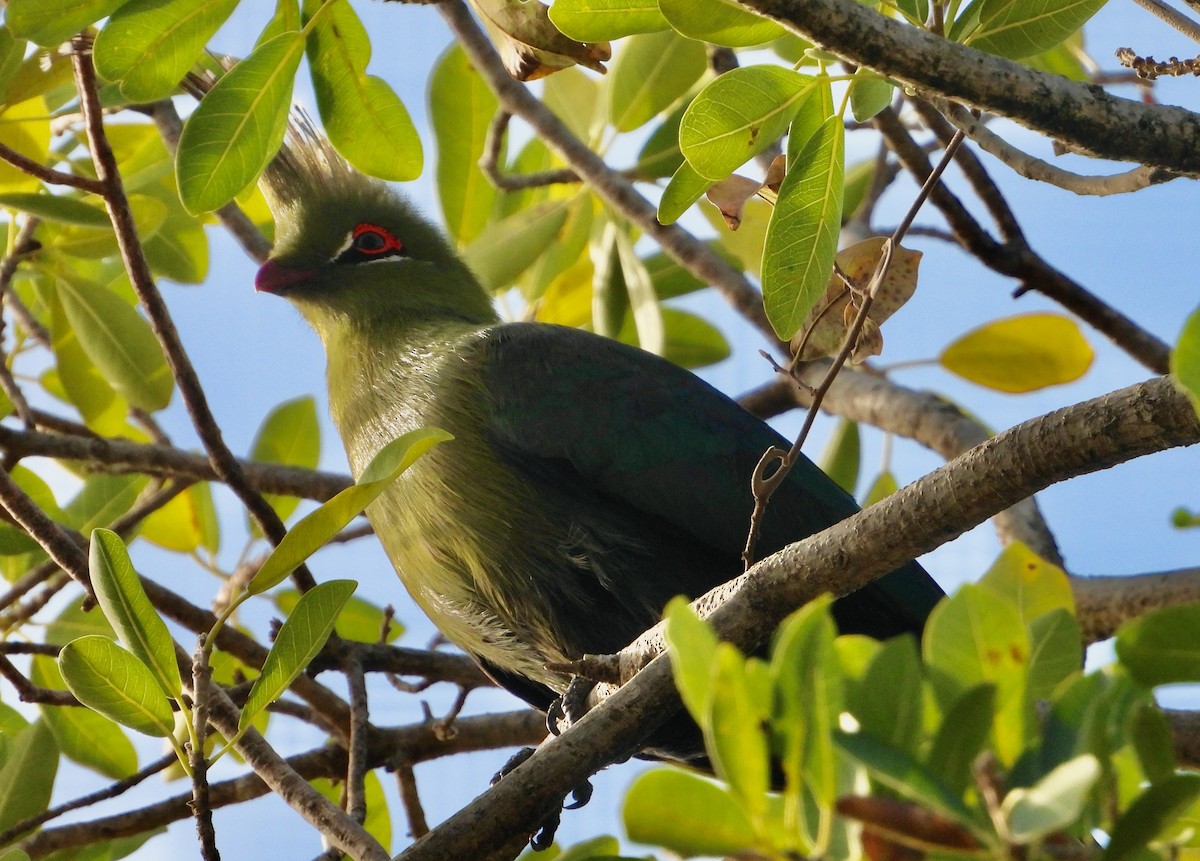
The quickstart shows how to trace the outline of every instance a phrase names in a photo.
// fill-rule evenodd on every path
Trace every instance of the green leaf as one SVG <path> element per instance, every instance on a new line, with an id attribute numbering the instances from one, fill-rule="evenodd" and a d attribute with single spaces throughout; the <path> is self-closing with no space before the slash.
<path id="1" fill-rule="evenodd" d="M 1200 308 L 1188 316 L 1172 351 L 1170 359 L 1170 369 L 1179 385 L 1187 392 L 1196 410 L 1200 413 Z"/>
<path id="2" fill-rule="evenodd" d="M 703 728 L 709 719 L 708 703 L 712 693 L 712 677 L 718 641 L 710 626 L 696 616 L 685 597 L 680 596 L 671 600 L 664 610 L 665 638 L 671 654 L 672 672 L 683 703 L 697 723 Z"/>
<path id="3" fill-rule="evenodd" d="M 803 324 L 813 306 L 826 290 L 832 270 L 840 226 L 843 195 L 843 128 L 841 118 L 834 116 L 826 120 L 806 145 L 781 185 L 774 214 L 768 227 L 763 258 L 762 286 L 767 315 L 780 338 L 790 340 Z"/>
<path id="4" fill-rule="evenodd" d="M 708 701 L 708 719 L 704 724 L 707 747 L 718 775 L 729 784 L 732 792 L 753 821 L 759 821 L 766 812 L 766 793 L 769 786 L 769 769 L 767 739 L 763 731 L 766 720 L 768 703 L 759 711 L 751 692 L 746 670 L 747 661 L 735 647 L 728 643 L 718 643 L 712 668 L 711 691 Z"/>
<path id="5" fill-rule="evenodd" d="M 85 635 L 97 635 L 115 639 L 115 634 L 111 625 L 102 613 L 84 610 L 82 597 L 71 602 L 45 629 L 45 642 L 50 645 L 61 646 L 72 640 Z M 0 723 L 0 731 L 5 730 Z"/>
<path id="6" fill-rule="evenodd" d="M 239 729 L 245 729 L 259 712 L 281 696 L 295 678 L 319 652 L 332 631 L 339 613 L 358 584 L 353 580 L 335 580 L 319 584 L 304 594 L 289 617 L 283 624 L 263 665 L 261 674 L 252 687 L 239 721 Z"/>
<path id="7" fill-rule="evenodd" d="M 895 91 L 894 85 L 874 72 L 865 68 L 860 68 L 855 75 L 851 92 L 851 110 L 855 120 L 862 123 L 874 117 L 890 105 Z"/>
<path id="8" fill-rule="evenodd" d="M 662 314 L 652 281 L 641 260 L 636 254 L 628 233 L 611 221 L 609 227 L 613 232 L 624 288 L 627 294 L 637 334 L 638 346 L 659 356 L 663 353 L 665 340 Z"/>
<path id="9" fill-rule="evenodd" d="M 632 34 L 653 32 L 666 29 L 670 26 L 654 0 L 555 0 L 549 11 L 550 20 L 564 35 L 581 42 L 597 42 L 617 39 Z"/>
<path id="10" fill-rule="evenodd" d="M 860 439 L 858 423 L 842 418 L 838 422 L 823 451 L 818 463 L 822 471 L 847 492 L 853 495 L 857 483 L 860 466 Z"/>
<path id="11" fill-rule="evenodd" d="M 782 67 L 758 65 L 735 69 L 716 78 L 701 90 L 684 113 L 680 127 L 680 148 L 688 162 L 698 173 L 714 181 L 723 179 L 755 155 L 773 144 L 788 127 L 795 113 L 813 85 L 815 79 Z"/>
<path id="12" fill-rule="evenodd" d="M 679 148 L 678 131 L 684 113 L 691 100 L 681 103 L 665 117 L 646 140 L 638 154 L 634 168 L 637 178 L 645 180 L 671 177 L 685 161 Z"/>
<path id="13" fill-rule="evenodd" d="M 231 200 L 254 181 L 280 146 L 285 131 L 294 76 L 304 51 L 305 39 L 301 32 L 287 32 L 257 47 L 214 85 L 185 123 L 177 150 L 177 169 L 180 197 L 188 211 L 196 214 L 217 209 Z"/>
<path id="14" fill-rule="evenodd" d="M 134 505 L 147 482 L 145 475 L 95 474 L 86 478 L 83 487 L 63 509 L 63 521 L 69 526 L 86 535 L 97 527 L 106 526 L 128 511 Z"/>
<path id="15" fill-rule="evenodd" d="M 29 45 L 22 39 L 15 39 L 7 26 L 0 26 L 0 103 L 12 103 L 7 97 L 6 91 L 10 82 L 21 65 Z"/>
<path id="16" fill-rule="evenodd" d="M 663 329 L 661 355 L 673 363 L 689 369 L 712 365 L 729 357 L 730 351 L 728 343 L 720 331 L 706 320 L 693 314 L 668 307 L 659 307 Z M 632 315 L 627 315 L 617 338 L 625 343 L 635 344 L 639 343 Z"/>
<path id="17" fill-rule="evenodd" d="M 847 706 L 858 721 L 862 730 L 898 749 L 914 753 L 923 727 L 924 697 L 921 666 L 914 639 L 910 637 L 895 637 L 882 645 L 860 681 L 850 687 L 847 696 Z"/>
<path id="18" fill-rule="evenodd" d="M 664 191 L 659 204 L 657 218 L 660 223 L 666 225 L 672 224 L 680 218 L 686 210 L 702 196 L 712 184 L 712 181 L 700 175 L 686 160 L 675 172 Z"/>
<path id="19" fill-rule="evenodd" d="M 924 767 L 906 754 L 866 734 L 850 734 L 836 729 L 832 735 L 837 746 L 868 769 L 870 774 L 902 797 L 927 807 L 973 829 L 974 821 L 962 801 Z"/>
<path id="20" fill-rule="evenodd" d="M 578 263 L 588 245 L 594 219 L 595 198 L 590 195 L 579 195 L 567 202 L 566 220 L 560 229 L 555 241 L 549 244 L 520 278 L 523 294 L 530 300 L 541 298 L 560 276 Z"/>
<path id="21" fill-rule="evenodd" d="M 390 181 L 410 181 L 420 176 L 423 162 L 421 141 L 405 107 L 390 85 L 381 78 L 365 73 L 370 57 L 370 40 L 363 25 L 348 1 L 334 4 L 312 27 L 307 40 L 308 57 L 319 111 L 327 135 L 337 150 L 355 167 L 366 174 Z"/>
<path id="22" fill-rule="evenodd" d="M 1027 696 L 1035 701 L 1049 698 L 1057 686 L 1068 678 L 1082 670 L 1084 660 L 1081 630 L 1074 616 L 1066 610 L 1060 608 L 1035 618 L 1030 625 L 1030 652 Z"/>
<path id="23" fill-rule="evenodd" d="M 152 413 L 164 408 L 171 399 L 174 382 L 161 347 L 146 321 L 123 299 L 105 287 L 77 276 L 63 267 L 57 271 L 56 283 L 64 312 L 83 350 L 116 391 L 131 404 Z"/>
<path id="24" fill-rule="evenodd" d="M 1094 756 L 1086 754 L 1062 763 L 1030 788 L 1019 787 L 1010 791 L 1004 799 L 1001 811 L 1011 841 L 1019 845 L 1031 843 L 1052 833 L 1066 828 L 1079 818 L 1091 792 L 1102 772 L 1100 764 Z"/>
<path id="25" fill-rule="evenodd" d="M 364 777 L 364 797 L 367 813 L 363 826 L 380 844 L 385 850 L 389 850 L 392 842 L 392 831 L 391 818 L 389 814 L 387 798 L 377 771 L 368 771 Z M 336 783 L 328 778 L 318 778 L 309 782 L 334 805 L 341 805 L 344 786 L 341 782 Z M 562 861 L 560 856 L 554 861 Z"/>
<path id="26" fill-rule="evenodd" d="M 182 691 L 182 683 L 176 659 L 174 643 L 165 624 L 153 607 L 130 561 L 127 550 L 120 536 L 106 528 L 92 531 L 89 568 L 98 603 L 123 644 L 148 668 L 165 697 L 178 698 Z"/>
<path id="27" fill-rule="evenodd" d="M 1030 648 L 1028 633 L 1015 606 L 999 599 L 974 584 L 968 584 L 935 608 L 928 619 L 923 645 L 925 662 L 933 674 L 934 688 L 941 703 L 953 702 L 966 688 L 988 681 L 996 686 L 995 752 L 1003 764 L 1011 765 L 1025 746 L 1025 740 L 1033 732 L 1035 724 L 1032 701 L 1025 696 Z"/>
<path id="28" fill-rule="evenodd" d="M 379 643 L 384 619 L 384 610 L 357 596 L 351 596 L 336 619 L 335 630 L 341 638 L 358 642 Z M 291 589 L 278 590 L 274 595 L 275 605 L 284 613 L 289 616 L 294 610 L 302 596 L 297 590 Z M 404 626 L 392 619 L 389 625 L 386 642 L 391 643 L 404 632 Z"/>
<path id="29" fill-rule="evenodd" d="M 755 831 L 743 810 L 728 790 L 694 774 L 677 769 L 659 768 L 644 773 L 635 780 L 626 794 L 623 810 L 624 823 L 630 840 L 662 847 L 685 857 L 739 855 L 756 843 Z"/>
<path id="30" fill-rule="evenodd" d="M 170 705 L 154 673 L 139 659 L 103 636 L 86 636 L 65 645 L 59 654 L 59 668 L 69 689 L 83 704 L 110 719 L 141 733 L 155 737 L 169 737 L 174 730 L 174 718 Z"/>
<path id="31" fill-rule="evenodd" d="M 150 102 L 171 95 L 196 61 L 202 49 L 238 5 L 238 0 L 132 0 L 113 13 L 103 30 L 97 36 L 93 47 L 97 73 L 106 80 L 119 82 L 122 95 L 133 102 Z"/>
<path id="32" fill-rule="evenodd" d="M 1174 734 L 1164 713 L 1155 703 L 1145 702 L 1136 707 L 1130 730 L 1131 739 L 1144 774 L 1153 784 L 1174 775 L 1176 768 L 1176 759 L 1174 745 Z"/>
<path id="33" fill-rule="evenodd" d="M 992 322 L 966 334 L 944 349 L 938 359 L 944 368 L 972 382 L 1003 392 L 1023 393 L 1076 380 L 1088 370 L 1095 355 L 1075 322 L 1061 315 L 1049 313 L 1033 313 Z"/>
<path id="34" fill-rule="evenodd" d="M 1186 604 L 1160 609 L 1135 618 L 1122 625 L 1116 636 L 1116 653 L 1121 663 L 1139 684 L 1150 687 L 1166 684 L 1200 681 L 1200 604 Z"/>
<path id="35" fill-rule="evenodd" d="M 22 729 L 13 739 L 3 766 L 0 770 L 0 831 L 45 811 L 50 801 L 60 756 L 51 732 L 43 721 L 37 721 Z"/>
<path id="36" fill-rule="evenodd" d="M 436 177 L 438 197 L 447 231 L 462 246 L 474 239 L 488 222 L 498 192 L 479 167 L 488 128 L 498 108 L 498 100 L 467 58 L 460 45 L 454 43 L 439 59 L 429 79 L 429 115 L 435 138 L 437 151 Z"/>
<path id="37" fill-rule="evenodd" d="M 120 780 L 136 772 L 138 767 L 137 754 L 128 736 L 110 719 L 91 709 L 66 706 L 42 705 L 42 715 L 53 734 L 58 748 L 66 756 L 76 762 L 114 780 Z M 32 659 L 30 679 L 38 686 L 58 690 L 67 690 L 54 659 L 43 655 L 37 655 Z"/>
<path id="38" fill-rule="evenodd" d="M 10 476 L 17 485 L 46 515 L 56 520 L 62 520 L 63 516 L 50 487 L 40 476 L 21 464 L 16 464 L 10 472 Z M 41 546 L 18 525 L 7 523 L 0 523 L 0 555 L 16 555 L 33 551 Z"/>
<path id="39" fill-rule="evenodd" d="M 556 239 L 566 223 L 569 200 L 552 200 L 542 202 L 489 225 L 464 249 L 463 256 L 485 287 L 494 292 L 508 286 L 537 260 Z"/>
<path id="40" fill-rule="evenodd" d="M 107 213 L 101 208 L 89 204 L 77 198 L 53 194 L 12 192 L 0 195 L 0 207 L 9 208 L 35 215 L 44 220 L 50 220 L 73 225 L 107 229 L 111 227 Z"/>
<path id="41" fill-rule="evenodd" d="M 1104 5 L 1105 0 L 980 0 L 977 11 L 978 25 L 965 41 L 974 48 L 1013 59 L 1027 57 L 1047 51 L 1059 44 L 1077 31 Z"/>
<path id="42" fill-rule="evenodd" d="M 831 805 L 837 790 L 837 768 L 831 733 L 837 725 L 843 697 L 840 670 L 833 644 L 836 632 L 830 609 L 832 597 L 824 595 L 792 614 L 779 628 L 772 651 L 771 672 L 775 693 L 772 726 L 775 739 L 774 749 L 787 782 L 786 790 L 795 805 L 804 782 L 809 785 L 818 802 L 825 806 Z"/>
<path id="43" fill-rule="evenodd" d="M 681 34 L 697 40 L 730 47 L 745 47 L 762 44 L 785 34 L 786 30 L 778 23 L 762 17 L 731 0 L 660 0 L 659 5 L 662 14 L 670 25 Z"/>
<path id="44" fill-rule="evenodd" d="M 278 464 L 314 469 L 317 465 L 320 454 L 320 432 L 315 400 L 310 396 L 305 396 L 281 404 L 272 410 L 264 420 L 257 433 L 251 451 L 251 459 L 258 462 Z M 281 519 L 285 520 L 295 511 L 300 499 L 291 496 L 269 495 L 268 499 Z"/>
<path id="45" fill-rule="evenodd" d="M 1129 806 L 1111 829 L 1109 842 L 1100 861 L 1130 861 L 1149 843 L 1170 826 L 1200 795 L 1200 775 L 1194 774 L 1177 774 L 1150 786 Z"/>
<path id="46" fill-rule="evenodd" d="M 926 768 L 956 797 L 960 797 L 972 780 L 972 764 L 983 749 L 991 733 L 992 716 L 995 710 L 995 685 L 983 682 L 965 690 L 946 711 L 926 758 Z"/>
<path id="47" fill-rule="evenodd" d="M 13 35 L 47 47 L 54 47 L 67 40 L 88 26 L 112 14 L 128 0 L 9 0 L 6 11 L 6 22 Z"/>
<path id="48" fill-rule="evenodd" d="M 454 438 L 439 428 L 422 428 L 404 434 L 382 448 L 364 471 L 355 485 L 342 491 L 296 523 L 270 555 L 246 588 L 252 594 L 259 594 L 278 584 L 355 517 L 422 455 L 435 445 Z"/>
<path id="49" fill-rule="evenodd" d="M 627 132 L 637 129 L 682 97 L 707 69 L 707 55 L 703 43 L 682 37 L 673 31 L 667 30 L 650 34 L 634 36 L 628 39 L 614 61 L 606 80 L 610 98 L 610 121 L 618 131 Z"/>

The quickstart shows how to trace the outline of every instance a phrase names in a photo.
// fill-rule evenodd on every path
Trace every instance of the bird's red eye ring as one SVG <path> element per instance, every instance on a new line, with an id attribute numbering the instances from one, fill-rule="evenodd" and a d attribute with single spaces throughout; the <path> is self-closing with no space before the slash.
<path id="1" fill-rule="evenodd" d="M 394 254 L 403 252 L 404 246 L 393 234 L 386 229 L 377 225 L 362 222 L 353 229 L 351 248 L 362 254 L 372 256 L 380 256 L 390 253 Z"/>

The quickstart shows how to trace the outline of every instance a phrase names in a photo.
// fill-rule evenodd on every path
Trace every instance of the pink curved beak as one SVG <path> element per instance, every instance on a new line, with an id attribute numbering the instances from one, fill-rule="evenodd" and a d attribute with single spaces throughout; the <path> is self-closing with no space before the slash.
<path id="1" fill-rule="evenodd" d="M 258 270 L 255 280 L 255 291 L 283 295 L 295 286 L 312 281 L 316 276 L 316 271 L 312 269 L 300 268 L 291 268 L 281 265 L 277 261 L 268 259 Z"/>

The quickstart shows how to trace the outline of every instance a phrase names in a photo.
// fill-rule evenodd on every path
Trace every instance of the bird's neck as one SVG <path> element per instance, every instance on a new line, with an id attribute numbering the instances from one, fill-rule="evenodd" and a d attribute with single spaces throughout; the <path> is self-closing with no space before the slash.
<path id="1" fill-rule="evenodd" d="M 321 333 L 326 348 L 330 411 L 344 441 L 353 472 L 358 476 L 378 450 L 401 433 L 437 422 L 433 410 L 437 391 L 447 385 L 450 377 L 466 372 L 463 364 L 452 359 L 463 343 L 474 340 L 490 324 L 455 320 L 440 320 L 390 329 L 379 324 L 368 332 L 329 328 Z"/>

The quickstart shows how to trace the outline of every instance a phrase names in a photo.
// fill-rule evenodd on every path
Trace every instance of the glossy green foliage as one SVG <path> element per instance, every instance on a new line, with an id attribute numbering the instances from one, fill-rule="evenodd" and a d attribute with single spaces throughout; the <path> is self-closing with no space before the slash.
<path id="1" fill-rule="evenodd" d="M 1200 796 L 1200 779 L 1176 772 L 1170 733 L 1148 685 L 1196 678 L 1188 664 L 1170 661 L 1165 643 L 1176 642 L 1178 653 L 1196 653 L 1190 632 L 1200 627 L 1192 616 L 1134 622 L 1123 629 L 1117 644 L 1122 666 L 1084 675 L 1071 589 L 1063 572 L 1016 543 L 1005 550 L 978 583 L 961 588 L 934 611 L 920 647 L 906 636 L 880 644 L 860 635 L 837 637 L 825 597 L 787 618 L 774 638 L 768 661 L 739 655 L 678 599 L 666 610 L 666 634 L 680 697 L 701 728 L 722 783 L 674 770 L 650 771 L 630 788 L 623 816 L 631 837 L 688 857 L 714 855 L 780 858 L 797 854 L 860 858 L 853 822 L 886 822 L 883 845 L 904 846 L 914 840 L 938 855 L 1004 858 L 1018 848 L 1111 835 L 1102 857 L 1119 861 L 1156 857 L 1197 841 L 1190 825 Z M 992 807 L 976 789 L 984 778 L 999 790 Z M 1176 668 L 1147 675 L 1157 658 Z M 768 788 L 767 767 L 777 776 Z M 1161 638 L 1143 639 L 1156 628 Z"/>
<path id="2" fill-rule="evenodd" d="M 177 156 L 177 172 L 180 196 L 188 212 L 199 213 L 214 210 L 229 202 L 256 179 L 282 142 L 287 120 L 294 76 L 305 50 L 305 36 L 300 32 L 284 32 L 259 46 L 218 81 L 189 117 L 181 134 Z"/>
<path id="3" fill-rule="evenodd" d="M 423 156 L 421 141 L 404 105 L 389 84 L 382 79 L 366 72 L 371 53 L 370 39 L 350 4 L 343 2 L 325 4 L 305 2 L 307 51 L 319 111 L 326 134 L 342 156 L 362 172 L 387 180 L 406 181 L 417 178 L 422 172 Z"/>
<path id="4" fill-rule="evenodd" d="M 1190 396 L 1199 413 L 1200 411 L 1200 309 L 1191 313 L 1186 320 L 1171 353 L 1171 370 L 1178 382 Z"/>
<path id="5" fill-rule="evenodd" d="M 96 636 L 84 636 L 64 646 L 59 658 L 59 668 L 68 687 L 85 706 L 118 723 L 152 737 L 168 737 L 174 730 L 174 718 L 170 705 L 157 680 L 145 663 L 107 638 Z"/>
<path id="6" fill-rule="evenodd" d="M 320 432 L 315 400 L 309 395 L 279 405 L 267 415 L 257 433 L 251 449 L 251 460 L 312 469 L 316 468 L 320 455 Z M 268 499 L 281 519 L 285 520 L 295 511 L 299 498 L 271 495 Z"/>

